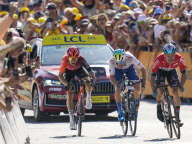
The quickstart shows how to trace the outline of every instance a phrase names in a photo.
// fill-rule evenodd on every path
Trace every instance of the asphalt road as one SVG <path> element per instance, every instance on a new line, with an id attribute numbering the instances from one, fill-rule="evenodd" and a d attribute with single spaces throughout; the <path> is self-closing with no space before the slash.
<path id="1" fill-rule="evenodd" d="M 192 143 L 192 103 L 182 103 L 181 110 L 181 118 L 185 125 L 181 129 L 181 139 L 177 140 L 175 136 L 171 139 L 170 139 L 166 130 L 163 123 L 159 121 L 156 117 L 156 104 L 154 99 L 146 99 L 141 101 L 138 120 L 138 127 L 137 131 L 136 136 L 131 136 L 129 131 L 127 137 L 123 136 L 122 130 L 120 124 L 117 120 L 117 112 L 110 113 L 108 116 L 97 116 L 93 114 L 90 114 L 85 117 L 85 121 L 83 122 L 82 137 L 77 136 L 77 131 L 73 130 L 69 130 L 68 115 L 57 116 L 53 116 L 45 122 L 35 122 L 32 116 L 33 115 L 32 111 L 26 111 L 25 115 L 25 119 L 31 140 L 31 144 L 93 144 L 116 144 L 147 143 L 166 143 L 164 144 L 171 143 Z"/>

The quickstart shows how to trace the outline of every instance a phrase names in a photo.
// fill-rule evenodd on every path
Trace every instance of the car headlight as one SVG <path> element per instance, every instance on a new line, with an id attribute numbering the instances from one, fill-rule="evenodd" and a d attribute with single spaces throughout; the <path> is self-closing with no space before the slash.
<path id="1" fill-rule="evenodd" d="M 44 79 L 44 86 L 64 86 L 60 81 L 56 80 L 48 79 Z"/>

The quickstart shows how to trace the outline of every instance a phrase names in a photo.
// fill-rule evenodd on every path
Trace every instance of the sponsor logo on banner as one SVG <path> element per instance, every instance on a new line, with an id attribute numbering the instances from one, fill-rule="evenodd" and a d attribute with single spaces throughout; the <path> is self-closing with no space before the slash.
<path id="1" fill-rule="evenodd" d="M 49 91 L 62 91 L 62 88 L 49 88 Z"/>
<path id="2" fill-rule="evenodd" d="M 53 94 L 49 94 L 48 97 L 50 99 L 63 100 L 67 98 L 67 95 L 61 95 Z"/>

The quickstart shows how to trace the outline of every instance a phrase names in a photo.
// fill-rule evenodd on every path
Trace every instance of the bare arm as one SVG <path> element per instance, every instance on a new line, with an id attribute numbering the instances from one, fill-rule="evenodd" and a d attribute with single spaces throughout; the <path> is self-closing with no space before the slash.
<path id="1" fill-rule="evenodd" d="M 114 86 L 115 88 L 117 86 L 117 82 L 114 76 L 110 75 L 110 80 L 111 82 Z"/>
<path id="2" fill-rule="evenodd" d="M 0 57 L 3 57 L 9 52 L 17 49 L 20 50 L 23 48 L 24 48 L 25 44 L 26 43 L 24 39 L 17 37 L 19 38 L 17 38 L 13 41 L 12 41 L 8 44 L 4 46 L 1 46 L 0 49 Z"/>
<path id="3" fill-rule="evenodd" d="M 186 78 L 186 73 L 182 73 L 181 78 L 181 86 L 183 87 L 186 81 L 187 77 Z"/>
<path id="4" fill-rule="evenodd" d="M 92 71 L 90 71 L 89 74 L 90 78 L 94 81 L 92 82 L 95 82 L 95 73 Z"/>
<path id="5" fill-rule="evenodd" d="M 152 76 L 151 74 L 150 83 L 152 91 L 154 90 L 155 86 L 155 76 Z"/>
<path id="6" fill-rule="evenodd" d="M 100 0 L 95 0 L 95 6 L 98 10 L 100 7 L 100 3 L 99 5 Z"/>
<path id="7" fill-rule="evenodd" d="M 146 86 L 146 69 L 147 68 L 143 67 L 140 69 L 142 73 L 143 84 Z"/>
<path id="8" fill-rule="evenodd" d="M 83 10 L 81 9 L 83 5 L 78 1 L 76 0 L 70 0 L 71 4 L 75 7 L 76 7 L 80 10 Z"/>
<path id="9" fill-rule="evenodd" d="M 14 19 L 13 18 L 13 14 L 15 14 L 18 6 L 17 3 L 15 3 L 11 2 L 10 5 L 10 13 L 3 17 L 0 21 L 0 39 L 1 41 L 4 37 L 8 29 L 12 23 Z"/>

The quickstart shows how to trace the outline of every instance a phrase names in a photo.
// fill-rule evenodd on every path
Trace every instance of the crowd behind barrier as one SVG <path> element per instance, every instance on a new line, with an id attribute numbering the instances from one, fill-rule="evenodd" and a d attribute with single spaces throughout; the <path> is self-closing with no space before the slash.
<path id="1" fill-rule="evenodd" d="M 187 58 L 188 68 L 188 74 L 190 78 L 192 47 L 192 0 L 1 0 L 0 3 L 0 143 L 13 144 L 23 144 L 28 137 L 24 121 L 19 110 L 18 103 L 19 97 L 17 94 L 17 89 L 20 89 L 19 84 L 25 81 L 30 77 L 32 77 L 34 69 L 38 68 L 41 63 L 38 57 L 32 52 L 32 48 L 29 43 L 30 40 L 37 37 L 41 37 L 49 35 L 68 34 L 90 34 L 88 33 L 104 35 L 107 41 L 114 49 L 121 48 L 134 54 L 135 56 L 140 58 L 142 63 L 146 63 L 149 74 L 150 72 L 150 62 L 152 62 L 158 53 L 162 51 L 162 46 L 169 41 L 177 47 L 177 51 L 191 59 Z M 147 55 L 151 57 L 147 64 L 145 59 Z M 149 89 L 145 93 L 152 93 Z M 186 87 L 190 87 L 188 83 Z"/>

